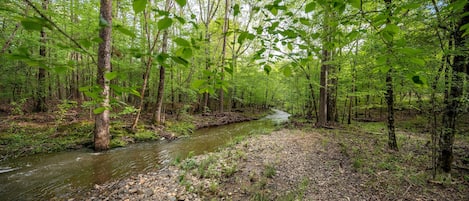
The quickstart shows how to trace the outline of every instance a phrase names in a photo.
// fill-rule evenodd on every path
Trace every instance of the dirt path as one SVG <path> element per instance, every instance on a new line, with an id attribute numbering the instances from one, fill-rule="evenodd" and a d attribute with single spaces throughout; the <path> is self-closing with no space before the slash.
<path id="1" fill-rule="evenodd" d="M 421 189 L 409 191 L 394 193 L 390 197 L 387 192 L 376 192 L 366 188 L 368 182 L 363 174 L 356 171 L 350 163 L 350 159 L 343 154 L 343 149 L 333 136 L 319 133 L 284 129 L 268 135 L 263 135 L 236 140 L 234 145 L 220 152 L 208 154 L 187 159 L 175 165 L 156 172 L 145 174 L 95 187 L 93 191 L 87 194 L 85 200 L 454 200 L 458 200 L 456 196 L 437 194 L 419 194 Z"/>

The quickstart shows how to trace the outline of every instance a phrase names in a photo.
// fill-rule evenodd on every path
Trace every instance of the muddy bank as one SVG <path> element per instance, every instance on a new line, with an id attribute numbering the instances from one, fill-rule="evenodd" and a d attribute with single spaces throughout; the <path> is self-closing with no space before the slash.
<path id="1" fill-rule="evenodd" d="M 193 122 L 195 126 L 195 130 L 196 129 L 219 126 L 224 125 L 235 123 L 237 123 L 259 119 L 267 114 L 264 110 L 264 112 L 260 112 L 255 114 L 253 113 L 230 112 L 219 113 L 211 114 L 211 113 L 196 115 L 194 117 L 195 120 Z"/>

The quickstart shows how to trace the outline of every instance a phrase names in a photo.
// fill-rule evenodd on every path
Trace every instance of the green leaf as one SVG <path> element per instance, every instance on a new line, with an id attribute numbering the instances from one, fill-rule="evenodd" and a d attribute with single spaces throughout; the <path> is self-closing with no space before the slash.
<path id="1" fill-rule="evenodd" d="M 158 22 L 158 29 L 160 30 L 164 30 L 168 28 L 172 25 L 173 21 L 173 20 L 167 17 L 164 18 L 159 21 Z"/>
<path id="2" fill-rule="evenodd" d="M 133 32 L 127 29 L 121 25 L 116 25 L 114 26 L 115 30 L 116 30 L 120 32 L 125 35 L 129 36 L 133 38 L 137 37 L 136 36 Z"/>
<path id="3" fill-rule="evenodd" d="M 190 47 L 190 42 L 182 38 L 179 37 L 172 40 L 179 46 L 186 47 Z"/>
<path id="4" fill-rule="evenodd" d="M 177 4 L 181 7 L 184 7 L 186 4 L 187 3 L 186 0 L 175 0 Z"/>
<path id="5" fill-rule="evenodd" d="M 115 79 L 118 75 L 118 73 L 116 72 L 109 72 L 104 75 L 104 76 L 107 80 L 111 80 Z"/>
<path id="6" fill-rule="evenodd" d="M 172 56 L 171 59 L 175 62 L 179 64 L 183 65 L 187 67 L 189 64 L 189 62 L 183 58 L 178 56 Z"/>
<path id="7" fill-rule="evenodd" d="M 131 95 L 132 94 L 138 97 L 141 97 L 140 91 L 139 93 L 138 91 L 134 89 L 130 89 L 129 91 Z"/>
<path id="8" fill-rule="evenodd" d="M 192 57 L 193 56 L 193 52 L 191 48 L 185 48 L 182 50 L 182 54 L 181 56 L 186 59 L 188 59 Z"/>
<path id="9" fill-rule="evenodd" d="M 290 66 L 286 66 L 283 68 L 283 72 L 284 76 L 289 77 L 292 75 L 292 70 Z"/>
<path id="10" fill-rule="evenodd" d="M 95 114 L 99 114 L 103 113 L 106 109 L 106 107 L 99 107 L 93 110 L 94 115 Z"/>
<path id="11" fill-rule="evenodd" d="M 234 16 L 237 16 L 240 12 L 240 8 L 239 4 L 235 4 L 233 8 L 234 14 Z"/>
<path id="12" fill-rule="evenodd" d="M 416 75 L 412 77 L 412 81 L 416 84 L 423 85 L 424 83 L 420 78 L 420 76 Z"/>
<path id="13" fill-rule="evenodd" d="M 305 12 L 308 13 L 313 11 L 313 9 L 314 11 L 316 7 L 316 3 L 315 2 L 312 2 L 308 3 L 305 7 Z"/>
<path id="14" fill-rule="evenodd" d="M 409 62 L 411 62 L 420 66 L 424 66 L 425 65 L 425 61 L 424 60 L 419 58 L 412 57 L 408 59 L 411 61 Z"/>
<path id="15" fill-rule="evenodd" d="M 406 47 L 407 48 L 402 48 L 401 47 L 400 52 L 404 54 L 409 55 L 409 56 L 418 54 L 422 52 L 422 50 L 414 48 L 410 48 Z"/>
<path id="16" fill-rule="evenodd" d="M 233 68 L 225 67 L 225 69 L 224 67 L 225 71 L 232 75 L 233 75 Z"/>
<path id="17" fill-rule="evenodd" d="M 263 70 L 269 75 L 272 69 L 271 66 L 267 65 L 264 65 Z"/>
<path id="18" fill-rule="evenodd" d="M 21 19 L 21 24 L 24 28 L 25 30 L 32 31 L 41 31 L 44 26 L 46 26 L 47 21 L 44 20 L 44 19 L 36 17 L 29 17 L 22 20 Z"/>
<path id="19" fill-rule="evenodd" d="M 278 14 L 278 9 L 276 7 L 272 7 L 272 8 L 268 10 L 275 16 Z"/>
<path id="20" fill-rule="evenodd" d="M 193 88 L 198 89 L 202 88 L 200 87 L 206 84 L 206 81 L 204 80 L 196 80 L 191 84 Z"/>
<path id="21" fill-rule="evenodd" d="M 238 40 L 237 40 L 239 44 L 243 44 L 243 43 L 247 36 L 247 33 L 245 32 L 241 32 L 239 36 L 238 35 Z"/>
<path id="22" fill-rule="evenodd" d="M 355 8 L 360 9 L 361 9 L 361 0 L 349 0 L 350 5 Z"/>
<path id="23" fill-rule="evenodd" d="M 399 32 L 400 30 L 400 29 L 397 25 L 393 24 L 387 24 L 383 31 L 385 31 L 392 35 L 393 36 Z"/>
<path id="24" fill-rule="evenodd" d="M 464 31 L 463 35 L 461 36 L 463 37 L 469 34 L 469 23 L 466 24 L 462 26 L 461 25 L 460 31 Z"/>
<path id="25" fill-rule="evenodd" d="M 169 55 L 164 53 L 160 54 L 159 54 L 156 59 L 159 64 L 164 64 L 167 58 L 169 58 Z"/>
<path id="26" fill-rule="evenodd" d="M 133 4 L 132 4 L 134 12 L 136 13 L 134 14 L 138 14 L 140 12 L 144 11 L 145 7 L 146 9 L 147 0 L 133 0 Z"/>

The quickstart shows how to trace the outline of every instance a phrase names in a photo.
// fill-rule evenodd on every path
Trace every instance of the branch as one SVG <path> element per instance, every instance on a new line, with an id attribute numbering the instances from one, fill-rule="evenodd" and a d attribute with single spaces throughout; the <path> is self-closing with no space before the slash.
<path id="1" fill-rule="evenodd" d="M 69 35 L 65 32 L 55 23 L 41 12 L 30 0 L 24 0 L 27 4 L 33 8 L 35 12 L 41 16 L 41 17 L 47 21 L 54 27 L 63 35 L 70 40 L 80 49 L 90 56 L 94 64 L 97 64 L 92 54 L 90 53 L 81 45 L 74 39 Z"/>

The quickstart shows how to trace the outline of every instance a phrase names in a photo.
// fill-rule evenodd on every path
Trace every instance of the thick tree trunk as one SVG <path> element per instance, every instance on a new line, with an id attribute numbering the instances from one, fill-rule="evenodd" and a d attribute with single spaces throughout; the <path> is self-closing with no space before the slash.
<path id="1" fill-rule="evenodd" d="M 329 68 L 330 54 L 329 47 L 330 38 L 329 33 L 330 29 L 329 20 L 330 20 L 329 7 L 325 10 L 323 22 L 324 31 L 322 39 L 322 58 L 321 62 L 320 83 L 320 90 L 319 105 L 319 109 L 318 126 L 324 126 L 327 124 L 328 110 L 328 102 L 327 104 L 328 98 L 328 78 Z"/>
<path id="2" fill-rule="evenodd" d="M 386 75 L 386 90 L 385 97 L 387 105 L 387 112 L 388 116 L 387 117 L 388 139 L 388 145 L 390 149 L 394 150 L 398 150 L 397 142 L 395 134 L 394 117 L 394 110 L 393 77 L 393 67 L 391 63 L 390 57 L 392 54 L 392 48 L 393 44 L 392 41 L 386 44 L 387 46 L 387 52 L 388 56 L 386 61 L 386 65 L 390 67 Z M 386 9 L 388 13 L 387 24 L 391 24 L 391 20 L 392 14 L 391 6 L 392 0 L 384 0 L 386 5 Z"/>
<path id="3" fill-rule="evenodd" d="M 106 26 L 101 27 L 99 34 L 99 36 L 103 41 L 99 44 L 98 53 L 98 66 L 97 83 L 102 89 L 101 95 L 103 99 L 100 106 L 106 109 L 101 113 L 96 115 L 95 120 L 94 143 L 94 149 L 97 151 L 101 151 L 109 149 L 110 138 L 109 127 L 109 108 L 110 106 L 109 101 L 110 91 L 109 80 L 105 79 L 105 74 L 111 70 L 111 44 L 112 22 L 112 0 L 101 0 L 100 14 L 100 18 L 107 22 Z"/>
<path id="4" fill-rule="evenodd" d="M 463 91 L 465 76 L 467 76 L 467 70 L 469 67 L 467 59 L 468 59 L 468 52 L 465 48 L 468 37 L 464 35 L 464 30 L 461 30 L 461 27 L 469 23 L 469 15 L 464 15 L 457 23 L 451 35 L 454 42 L 454 47 L 458 53 L 453 57 L 452 72 L 452 82 L 450 82 L 449 94 L 445 98 L 445 103 L 446 105 L 443 117 L 443 127 L 439 143 L 440 147 L 439 168 L 445 172 L 450 172 L 452 167 L 451 167 L 453 160 L 453 147 L 456 130 L 457 117 L 460 112 L 461 98 L 463 95 Z M 457 14 L 460 14 L 469 12 L 469 3 L 466 3 L 463 12 Z"/>
<path id="5" fill-rule="evenodd" d="M 46 102 L 46 85 L 45 81 L 46 77 L 46 70 L 44 67 L 40 66 L 39 68 L 37 80 L 38 81 L 37 86 L 36 102 L 35 107 L 35 111 L 38 112 L 45 112 L 47 111 Z M 41 31 L 40 32 L 40 41 L 41 43 L 39 52 L 41 57 L 45 59 L 47 54 L 46 45 L 47 39 L 47 35 L 43 27 Z M 43 0 L 42 3 L 42 7 L 45 12 L 48 8 L 48 0 Z"/>

